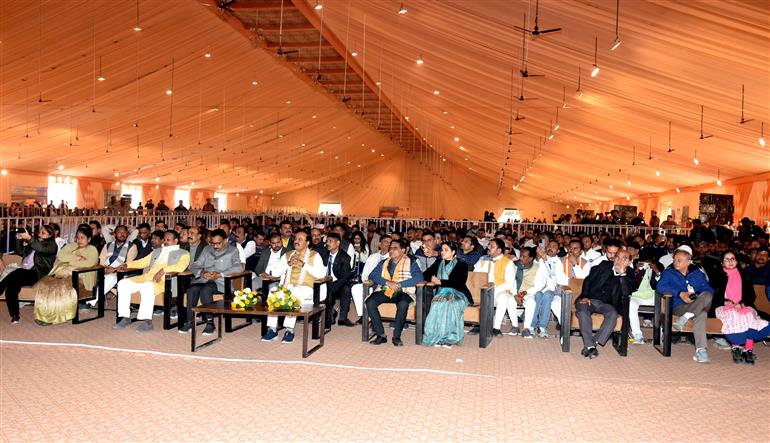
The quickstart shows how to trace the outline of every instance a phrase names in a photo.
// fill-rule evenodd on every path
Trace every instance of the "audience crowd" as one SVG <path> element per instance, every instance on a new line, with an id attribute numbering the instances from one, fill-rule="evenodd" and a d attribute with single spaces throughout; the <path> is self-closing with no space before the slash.
<path id="1" fill-rule="evenodd" d="M 482 272 L 494 287 L 495 309 L 492 334 L 548 339 L 552 313 L 557 323 L 571 320 L 562 318 L 561 300 L 573 279 L 583 280 L 581 294 L 573 294 L 585 358 L 595 358 L 613 333 L 623 299 L 629 299 L 630 344 L 645 344 L 642 326 L 649 326 L 649 317 L 640 318 L 639 307 L 653 305 L 655 291 L 672 294 L 676 331 L 683 331 L 692 323 L 695 361 L 710 362 L 706 324 L 708 317 L 721 319 L 723 326 L 714 346 L 731 348 L 734 361 L 754 364 L 753 342 L 768 338 L 770 314 L 756 309 L 755 285 L 763 285 L 770 300 L 770 266 L 768 262 L 768 234 L 746 217 L 736 229 L 695 219 L 687 235 L 673 235 L 665 229 L 676 225 L 670 219 L 662 222 L 653 211 L 648 222 L 642 213 L 630 220 L 615 211 L 590 217 L 579 213 L 553 218 L 556 223 L 624 223 L 653 227 L 628 236 L 610 231 L 568 234 L 560 229 L 524 230 L 519 236 L 510 224 L 498 224 L 499 229 L 489 233 L 476 225 L 458 230 L 436 219 L 429 228 L 409 227 L 400 232 L 372 222 L 363 227 L 344 219 L 333 225 L 314 224 L 309 219 L 223 218 L 217 226 L 207 226 L 204 217 L 168 226 L 162 221 L 131 226 L 103 226 L 95 220 L 78 228 L 73 244 L 62 239 L 59 225 L 5 226 L 2 235 L 21 259 L 19 265 L 0 262 L 0 293 L 4 293 L 12 323 L 19 323 L 19 292 L 27 285 L 35 288 L 35 319 L 41 326 L 71 320 L 74 309 L 91 309 L 96 301 L 77 304 L 77 296 L 70 294 L 67 278 L 74 268 L 101 265 L 105 269 L 104 292 L 116 295 L 119 321 L 112 327 L 122 329 L 132 326 L 131 307 L 137 308 L 138 332 L 152 331 L 152 316 L 162 313 L 157 304 L 165 274 L 188 270 L 194 275 L 187 293 L 187 321 L 178 329 L 182 334 L 191 330 L 192 306 L 212 301 L 213 294 L 224 291 L 224 276 L 245 271 L 252 272 L 256 282 L 265 279 L 287 287 L 303 302 L 311 301 L 314 280 L 327 278 L 323 296 L 333 305 L 339 299 L 339 309 L 327 309 L 326 325 L 355 326 L 348 318 L 351 305 L 360 317 L 365 307 L 372 325 L 374 346 L 389 342 L 379 309 L 385 303 L 396 304 L 395 320 L 391 324 L 391 344 L 402 347 L 401 332 L 408 327 L 407 312 L 414 300 L 416 284 L 426 281 L 438 286 L 424 327 L 424 345 L 451 347 L 462 343 L 465 335 L 479 332 L 475 327 L 466 332 L 463 317 L 464 308 L 475 301 L 465 282 L 470 272 Z M 264 342 L 278 339 L 278 318 L 270 316 Z M 287 317 L 282 341 L 288 343 L 294 340 L 294 323 Z M 204 335 L 216 331 L 212 319 L 204 317 Z M 371 295 L 362 293 L 363 281 L 371 281 L 375 288 Z M 602 315 L 602 325 L 594 332 L 592 314 Z M 142 210 L 168 208 L 162 200 L 157 205 Z M 494 213 L 485 213 L 485 221 L 494 221 Z M 129 274 L 121 281 L 116 278 L 120 272 Z M 175 212 L 186 211 L 181 201 Z M 94 281 L 82 283 L 87 290 Z"/>

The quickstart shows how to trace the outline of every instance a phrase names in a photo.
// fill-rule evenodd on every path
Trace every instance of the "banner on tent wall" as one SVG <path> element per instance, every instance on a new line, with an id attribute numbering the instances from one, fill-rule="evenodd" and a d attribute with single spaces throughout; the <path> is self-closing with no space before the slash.
<path id="1" fill-rule="evenodd" d="M 637 215 L 637 206 L 625 205 L 614 205 L 614 210 L 618 210 L 621 215 L 625 215 L 628 220 L 634 219 Z"/>
<path id="2" fill-rule="evenodd" d="M 37 201 L 43 203 L 47 203 L 47 187 L 25 186 L 11 186 L 11 202 L 23 202 L 29 200 Z"/>

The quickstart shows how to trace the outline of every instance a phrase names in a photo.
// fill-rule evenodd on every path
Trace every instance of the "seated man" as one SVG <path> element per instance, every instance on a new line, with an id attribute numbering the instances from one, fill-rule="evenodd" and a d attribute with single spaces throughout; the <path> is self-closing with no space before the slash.
<path id="1" fill-rule="evenodd" d="M 490 239 L 487 249 L 488 255 L 481 258 L 474 268 L 474 272 L 485 272 L 488 276 L 487 281 L 495 284 L 494 291 L 496 308 L 493 323 L 493 335 L 498 336 L 502 335 L 500 328 L 507 311 L 512 323 L 512 335 L 518 335 L 518 316 L 517 312 L 518 306 L 515 295 L 517 294 L 515 263 L 505 256 L 505 247 L 503 239 L 495 238 Z"/>
<path id="2" fill-rule="evenodd" d="M 686 244 L 678 247 L 674 253 L 674 259 L 672 267 L 666 269 L 662 272 L 656 288 L 658 292 L 671 294 L 673 298 L 673 314 L 681 317 L 673 327 L 676 331 L 682 331 L 686 323 L 694 317 L 694 334 L 696 350 L 693 360 L 700 363 L 708 363 L 710 359 L 707 350 L 707 340 L 706 329 L 707 315 L 711 305 L 714 291 L 709 284 L 704 272 L 692 264 L 692 248 Z"/>
<path id="3" fill-rule="evenodd" d="M 389 257 L 389 250 L 392 240 L 392 236 L 383 234 L 379 239 L 379 249 L 371 254 L 368 257 L 361 274 L 361 282 L 369 280 L 370 275 L 376 266 Z M 354 304 L 358 317 L 362 316 L 363 312 L 363 283 L 353 284 L 351 290 Z"/>
<path id="4" fill-rule="evenodd" d="M 461 241 L 461 248 L 457 254 L 457 258 L 467 264 L 469 268 L 474 267 L 482 255 L 476 250 L 480 248 L 478 241 L 475 237 L 466 234 Z"/>
<path id="5" fill-rule="evenodd" d="M 105 267 L 104 286 L 104 294 L 106 294 L 116 286 L 117 282 L 117 268 L 123 264 L 134 260 L 137 248 L 130 248 L 130 244 L 127 241 L 128 231 L 126 225 L 119 225 L 115 227 L 114 236 L 114 240 L 107 244 L 100 254 L 100 264 Z M 95 306 L 98 300 L 88 301 L 88 305 Z"/>
<path id="6" fill-rule="evenodd" d="M 344 252 L 340 250 L 340 236 L 336 233 L 331 233 L 327 235 L 326 246 L 329 252 L 327 267 L 327 276 L 332 278 L 327 287 L 327 298 L 329 309 L 326 310 L 326 328 L 330 329 L 336 313 L 333 308 L 335 299 L 339 299 L 340 303 L 339 318 L 338 325 L 351 327 L 355 324 L 348 319 L 348 313 L 352 296 L 351 293 L 351 280 L 352 272 L 350 268 L 350 262 L 351 258 Z"/>
<path id="7" fill-rule="evenodd" d="M 633 268 L 629 268 L 630 260 L 628 251 L 623 250 L 616 253 L 614 260 L 604 260 L 598 265 L 594 266 L 589 275 L 583 283 L 582 292 L 576 303 L 576 315 L 584 345 L 581 355 L 590 359 L 598 356 L 597 343 L 604 346 L 609 339 L 616 326 L 619 308 L 623 297 L 628 297 L 633 287 Z M 598 332 L 594 337 L 592 315 L 597 312 L 603 316 L 603 320 Z M 564 321 L 571 321 L 571 319 L 564 319 Z"/>
<path id="8" fill-rule="evenodd" d="M 165 291 L 164 276 L 166 272 L 182 272 L 186 270 L 189 264 L 189 253 L 179 248 L 178 241 L 178 232 L 168 229 L 164 234 L 164 240 L 163 247 L 155 250 L 149 255 L 141 259 L 132 261 L 118 267 L 118 271 L 123 272 L 130 269 L 144 269 L 144 274 L 121 280 L 118 284 L 118 296 L 117 305 L 120 321 L 113 326 L 114 329 L 124 329 L 131 325 L 130 313 L 131 295 L 136 292 L 140 293 L 140 305 L 137 319 L 142 322 L 136 331 L 141 332 L 147 332 L 153 330 L 152 319 L 155 296 Z"/>
<path id="9" fill-rule="evenodd" d="M 426 230 L 422 235 L 422 243 L 419 249 L 414 254 L 415 258 L 421 271 L 423 272 L 431 266 L 432 266 L 435 261 L 440 259 L 440 247 L 437 248 L 437 241 L 433 232 Z"/>
<path id="10" fill-rule="evenodd" d="M 198 305 L 198 301 L 204 304 L 213 302 L 213 294 L 217 292 L 224 293 L 224 276 L 241 271 L 240 259 L 238 253 L 237 248 L 229 244 L 225 232 L 219 228 L 212 232 L 210 244 L 204 248 L 199 258 L 191 264 L 189 268 L 194 278 L 191 285 L 187 291 L 187 320 L 178 332 L 183 333 L 189 332 L 195 319 L 192 309 Z M 215 329 L 212 315 L 207 315 L 203 335 L 210 335 L 214 333 Z"/>
<path id="11" fill-rule="evenodd" d="M 256 251 L 256 243 L 247 236 L 245 226 L 237 226 L 234 230 L 237 242 L 243 252 L 240 258 L 245 265 L 245 269 L 251 271 L 255 268 L 257 262 Z"/>
<path id="12" fill-rule="evenodd" d="M 405 323 L 409 305 L 414 301 L 417 283 L 423 282 L 423 276 L 416 262 L 406 255 L 409 245 L 406 240 L 392 240 L 389 250 L 389 257 L 377 265 L 370 274 L 370 280 L 379 287 L 366 301 L 366 306 L 376 337 L 370 341 L 371 344 L 378 345 L 388 342 L 378 309 L 379 305 L 385 303 L 396 303 L 397 309 L 392 342 L 394 346 L 404 346 L 400 338 Z"/>
<path id="13" fill-rule="evenodd" d="M 151 229 L 149 223 L 141 223 L 137 228 L 137 237 L 131 242 L 130 251 L 129 253 L 137 260 L 143 258 L 151 253 L 154 248 L 151 242 Z M 162 242 L 162 235 L 161 240 Z"/>
<path id="14" fill-rule="evenodd" d="M 307 231 L 301 230 L 294 235 L 294 243 L 293 250 L 282 256 L 275 272 L 282 276 L 280 284 L 289 289 L 294 296 L 301 302 L 312 301 L 314 281 L 325 276 L 325 269 L 321 255 L 309 249 L 310 235 Z M 262 341 L 274 341 L 277 337 L 278 316 L 269 314 L 267 320 L 268 332 L 262 337 Z M 287 329 L 282 339 L 282 343 L 291 343 L 295 339 L 294 327 L 296 323 L 296 317 L 288 316 L 284 318 L 284 325 Z"/>
<path id="15" fill-rule="evenodd" d="M 515 264 L 517 271 L 516 277 L 518 290 L 516 297 L 518 305 L 524 305 L 524 326 L 522 332 L 523 338 L 533 338 L 537 327 L 541 327 L 540 338 L 548 338 L 547 325 L 550 318 L 551 302 L 554 296 L 554 291 L 556 284 L 554 280 L 548 278 L 548 272 L 542 259 L 545 257 L 537 257 L 537 251 L 535 247 L 522 247 L 520 258 Z M 543 312 L 536 312 L 536 306 L 542 307 Z M 541 247 L 540 252 L 545 255 Z"/>
<path id="16" fill-rule="evenodd" d="M 280 276 L 278 271 L 281 260 L 287 250 L 283 248 L 280 234 L 275 233 L 271 235 L 269 242 L 269 248 L 261 254 L 260 258 L 256 265 L 254 272 L 263 279 L 267 279 Z"/>

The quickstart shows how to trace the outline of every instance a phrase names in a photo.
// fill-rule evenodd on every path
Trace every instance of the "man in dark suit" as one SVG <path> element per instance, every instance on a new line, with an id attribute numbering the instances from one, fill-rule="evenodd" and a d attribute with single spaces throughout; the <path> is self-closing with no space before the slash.
<path id="1" fill-rule="evenodd" d="M 628 297 L 633 289 L 633 268 L 630 268 L 630 253 L 625 250 L 619 250 L 613 261 L 606 260 L 593 267 L 590 273 L 583 283 L 582 292 L 576 303 L 576 314 L 584 344 L 581 355 L 590 359 L 598 356 L 597 343 L 604 346 L 610 337 L 615 328 L 618 315 L 618 309 L 621 304 L 622 297 Z M 592 329 L 592 318 L 593 313 L 599 313 L 604 317 L 598 332 L 594 337 Z"/>
<path id="2" fill-rule="evenodd" d="M 254 271 L 255 274 L 261 277 L 269 277 L 270 271 L 279 263 L 281 258 L 287 251 L 286 249 L 282 247 L 281 234 L 275 233 L 271 235 L 269 242 L 270 247 L 261 254 Z"/>
<path id="3" fill-rule="evenodd" d="M 328 307 L 326 311 L 326 321 L 327 329 L 330 329 L 333 321 L 333 308 L 335 299 L 340 299 L 340 308 L 338 325 L 350 327 L 355 325 L 347 317 L 352 297 L 351 292 L 351 279 L 352 273 L 350 263 L 351 258 L 348 254 L 340 249 L 341 239 L 339 235 L 335 232 L 327 234 L 326 244 L 329 254 L 327 265 L 327 277 L 331 278 L 327 285 L 327 294 L 326 301 Z"/>

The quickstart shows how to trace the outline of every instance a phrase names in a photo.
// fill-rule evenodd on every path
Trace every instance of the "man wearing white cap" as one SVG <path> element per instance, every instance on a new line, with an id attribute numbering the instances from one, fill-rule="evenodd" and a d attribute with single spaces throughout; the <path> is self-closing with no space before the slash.
<path id="1" fill-rule="evenodd" d="M 674 329 L 681 332 L 688 321 L 694 318 L 694 334 L 696 350 L 693 359 L 700 363 L 706 363 L 710 361 L 707 350 L 707 342 L 706 327 L 707 315 L 710 308 L 714 291 L 709 284 L 704 272 L 692 264 L 692 248 L 687 245 L 681 245 L 675 250 L 673 266 L 663 271 L 656 289 L 659 293 L 670 293 L 673 298 L 673 314 L 679 316 L 679 321 L 674 325 Z"/>

